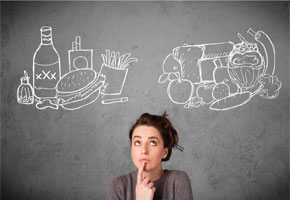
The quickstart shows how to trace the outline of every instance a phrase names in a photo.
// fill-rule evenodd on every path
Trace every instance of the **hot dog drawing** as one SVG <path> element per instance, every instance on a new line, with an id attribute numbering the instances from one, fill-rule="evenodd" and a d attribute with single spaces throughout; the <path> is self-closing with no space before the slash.
<path id="1" fill-rule="evenodd" d="M 258 94 L 263 98 L 272 99 L 277 97 L 282 84 L 278 77 L 274 76 L 275 68 L 275 48 L 269 36 L 262 31 L 255 32 L 251 27 L 247 32 L 254 42 L 249 42 L 239 33 L 237 34 L 240 42 L 236 44 L 230 41 L 226 42 L 194 45 L 185 45 L 174 48 L 170 54 L 164 59 L 162 68 L 163 72 L 160 76 L 158 82 L 161 83 L 167 83 L 167 94 L 172 102 L 178 104 L 183 104 L 185 108 L 196 108 L 207 104 L 211 110 L 227 110 L 239 107 L 249 102 L 252 97 Z"/>

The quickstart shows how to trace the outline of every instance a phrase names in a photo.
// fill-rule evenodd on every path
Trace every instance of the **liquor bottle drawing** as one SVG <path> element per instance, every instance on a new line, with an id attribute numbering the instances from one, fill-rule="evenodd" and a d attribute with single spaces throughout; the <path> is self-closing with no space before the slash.
<path id="1" fill-rule="evenodd" d="M 41 42 L 39 46 L 35 52 L 33 58 L 33 85 L 35 97 L 39 99 L 50 99 L 56 97 L 56 85 L 60 78 L 61 67 L 60 58 L 58 53 L 55 48 L 53 44 L 52 35 L 52 28 L 48 26 L 44 26 L 40 28 L 41 36 Z"/>

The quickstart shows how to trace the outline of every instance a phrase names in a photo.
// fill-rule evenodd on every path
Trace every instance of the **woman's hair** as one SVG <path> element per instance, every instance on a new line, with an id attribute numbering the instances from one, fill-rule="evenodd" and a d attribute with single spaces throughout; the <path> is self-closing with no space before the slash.
<path id="1" fill-rule="evenodd" d="M 129 137 L 132 144 L 132 136 L 135 129 L 137 127 L 141 125 L 147 126 L 151 126 L 157 129 L 159 132 L 163 140 L 164 146 L 164 148 L 168 148 L 168 153 L 166 158 L 162 159 L 162 161 L 168 161 L 170 158 L 172 152 L 172 148 L 175 148 L 183 152 L 184 148 L 179 145 L 178 144 L 179 139 L 177 131 L 174 128 L 172 124 L 167 117 L 168 116 L 165 111 L 164 114 L 160 116 L 158 115 L 152 115 L 147 113 L 143 113 L 137 120 L 135 123 L 131 128 L 129 132 Z"/>

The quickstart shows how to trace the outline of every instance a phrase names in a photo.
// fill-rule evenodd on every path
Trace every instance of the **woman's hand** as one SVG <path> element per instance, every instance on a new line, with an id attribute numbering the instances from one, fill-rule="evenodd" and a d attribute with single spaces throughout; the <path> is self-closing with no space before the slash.
<path id="1" fill-rule="evenodd" d="M 143 162 L 142 167 L 141 166 L 138 170 L 137 178 L 136 191 L 136 200 L 153 200 L 154 192 L 155 194 L 156 189 L 153 184 L 149 177 L 143 179 L 142 177 L 143 175 L 143 171 L 145 167 L 145 162 L 144 164 Z"/>

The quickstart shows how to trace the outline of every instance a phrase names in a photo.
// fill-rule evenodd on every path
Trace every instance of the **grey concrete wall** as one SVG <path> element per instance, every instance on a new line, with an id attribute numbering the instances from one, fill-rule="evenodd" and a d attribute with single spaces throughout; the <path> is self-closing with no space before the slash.
<path id="1" fill-rule="evenodd" d="M 180 144 L 186 149 L 183 153 L 174 151 L 171 160 L 164 164 L 164 168 L 185 170 L 191 180 L 195 200 L 231 199 L 240 200 L 250 199 L 269 200 L 289 200 L 289 150 L 288 146 L 289 126 L 289 8 L 287 2 L 60 2 L 1 2 L 1 165 L 1 175 L 2 199 L 81 200 L 105 199 L 106 189 L 112 178 L 135 170 L 130 157 L 128 130 L 137 117 L 143 112 L 160 114 L 166 110 L 180 135 Z M 270 35 L 276 48 L 276 74 L 283 83 L 279 96 L 272 100 L 266 100 L 256 96 L 243 106 L 229 111 L 213 111 L 206 107 L 187 109 L 172 103 L 166 94 L 166 85 L 158 84 L 158 78 L 162 72 L 162 62 L 172 49 L 185 43 L 200 44 L 229 41 L 238 42 L 237 33 L 245 34 L 249 27 L 263 31 Z M 131 66 L 123 91 L 129 98 L 129 102 L 109 105 L 102 105 L 99 100 L 81 109 L 74 111 L 45 109 L 40 111 L 36 107 L 17 104 L 16 91 L 24 70 L 32 74 L 32 56 L 39 44 L 39 28 L 44 25 L 49 25 L 53 27 L 54 44 L 60 55 L 63 73 L 68 71 L 68 51 L 76 35 L 82 36 L 82 47 L 94 50 L 94 69 L 98 70 L 102 64 L 101 55 L 107 49 L 129 52 L 140 60 Z"/>

